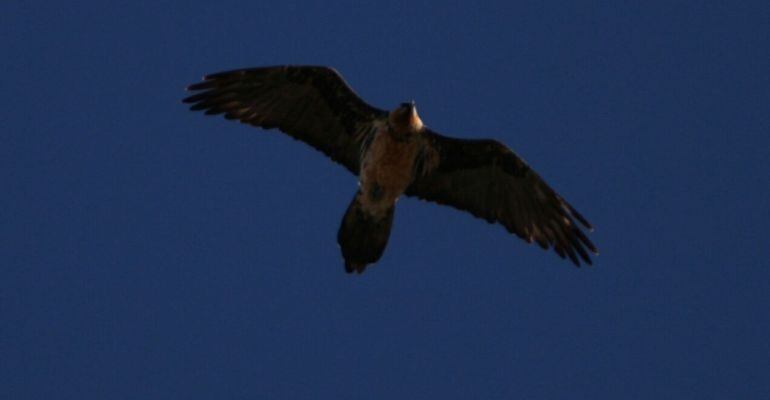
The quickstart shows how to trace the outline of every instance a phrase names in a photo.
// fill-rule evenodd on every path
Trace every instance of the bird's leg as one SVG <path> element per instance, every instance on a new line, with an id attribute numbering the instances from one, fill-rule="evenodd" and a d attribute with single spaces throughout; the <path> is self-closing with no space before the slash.
<path id="1" fill-rule="evenodd" d="M 372 183 L 368 194 L 370 199 L 376 202 L 382 199 L 383 193 L 382 187 L 376 183 Z"/>

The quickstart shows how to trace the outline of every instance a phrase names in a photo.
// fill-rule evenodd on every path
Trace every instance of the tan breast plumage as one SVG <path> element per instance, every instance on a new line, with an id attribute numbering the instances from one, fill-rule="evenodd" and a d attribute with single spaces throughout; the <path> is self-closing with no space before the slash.
<path id="1" fill-rule="evenodd" d="M 364 156 L 360 177 L 360 183 L 365 202 L 372 202 L 392 204 L 406 189 L 412 180 L 414 161 L 418 151 L 419 142 L 416 137 L 397 140 L 388 130 L 387 124 L 377 131 Z M 371 196 L 374 192 L 378 196 Z"/>

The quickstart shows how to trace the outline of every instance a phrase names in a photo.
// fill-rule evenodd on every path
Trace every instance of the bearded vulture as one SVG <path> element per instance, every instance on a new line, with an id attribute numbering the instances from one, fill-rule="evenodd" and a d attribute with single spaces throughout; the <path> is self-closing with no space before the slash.
<path id="1" fill-rule="evenodd" d="M 343 256 L 346 271 L 359 273 L 382 256 L 390 235 L 396 201 L 403 195 L 454 207 L 492 223 L 499 223 L 511 233 L 530 243 L 534 242 L 544 249 L 552 248 L 562 258 L 568 257 L 577 267 L 581 261 L 591 265 L 590 253 L 599 253 L 582 229 L 592 230 L 590 223 L 556 192 L 516 154 L 500 142 L 488 139 L 462 139 L 443 136 L 425 126 L 418 115 L 414 101 L 402 103 L 390 112 L 369 105 L 356 95 L 335 69 L 321 66 L 277 66 L 234 70 L 205 76 L 202 81 L 186 88 L 194 93 L 183 100 L 193 111 L 204 111 L 208 115 L 223 114 L 225 118 L 265 129 L 276 128 L 320 151 L 358 176 L 359 187 L 342 220 L 337 239 Z"/>

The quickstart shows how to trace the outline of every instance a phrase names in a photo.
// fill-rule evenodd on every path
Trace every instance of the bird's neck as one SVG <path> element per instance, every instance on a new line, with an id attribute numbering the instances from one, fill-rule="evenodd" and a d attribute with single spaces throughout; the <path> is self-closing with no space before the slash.
<path id="1" fill-rule="evenodd" d="M 405 118 L 390 118 L 388 122 L 391 133 L 396 137 L 409 137 L 420 133 L 425 128 L 420 118 L 415 113 Z"/>

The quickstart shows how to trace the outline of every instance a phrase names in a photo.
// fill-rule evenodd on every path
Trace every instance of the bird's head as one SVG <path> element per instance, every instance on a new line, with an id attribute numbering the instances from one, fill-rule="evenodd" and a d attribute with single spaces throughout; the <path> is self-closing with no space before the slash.
<path id="1" fill-rule="evenodd" d="M 422 130 L 423 124 L 417 113 L 416 106 L 414 100 L 407 102 L 401 103 L 399 107 L 390 112 L 389 118 L 391 125 L 400 131 L 413 133 Z"/>

